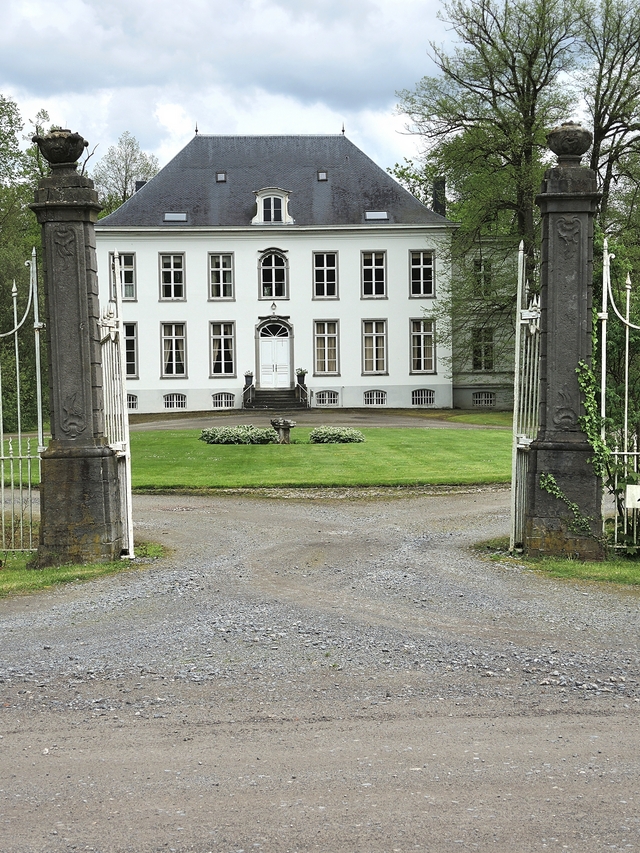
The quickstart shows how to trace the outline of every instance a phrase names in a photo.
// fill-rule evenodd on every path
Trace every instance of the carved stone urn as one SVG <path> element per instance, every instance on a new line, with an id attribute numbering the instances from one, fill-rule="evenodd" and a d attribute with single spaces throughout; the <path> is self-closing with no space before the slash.
<path id="1" fill-rule="evenodd" d="M 588 150 L 592 143 L 592 133 L 578 123 L 569 121 L 552 129 L 547 135 L 547 143 L 550 150 L 558 156 L 559 163 L 579 163 L 581 158 Z"/>
<path id="2" fill-rule="evenodd" d="M 73 133 L 68 129 L 59 129 L 52 131 L 44 137 L 36 135 L 31 140 L 37 144 L 43 157 L 51 164 L 52 168 L 67 167 L 74 167 L 82 154 L 88 143 L 79 133 Z"/>

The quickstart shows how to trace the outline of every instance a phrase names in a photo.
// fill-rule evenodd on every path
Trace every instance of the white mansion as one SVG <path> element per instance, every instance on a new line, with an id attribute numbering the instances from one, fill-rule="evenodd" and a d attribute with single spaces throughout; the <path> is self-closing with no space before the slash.
<path id="1" fill-rule="evenodd" d="M 447 263 L 452 223 L 422 205 L 344 136 L 197 136 L 165 167 L 114 213 L 99 221 L 96 228 L 101 302 L 105 305 L 110 256 L 117 250 L 124 270 L 123 310 L 129 407 L 147 413 L 177 408 L 198 411 L 242 406 L 245 373 L 251 373 L 257 390 L 294 388 L 297 371 L 307 371 L 306 382 L 312 406 L 452 407 L 452 379 L 440 366 L 449 353 L 438 350 L 435 324 L 428 311 L 450 278 Z"/>

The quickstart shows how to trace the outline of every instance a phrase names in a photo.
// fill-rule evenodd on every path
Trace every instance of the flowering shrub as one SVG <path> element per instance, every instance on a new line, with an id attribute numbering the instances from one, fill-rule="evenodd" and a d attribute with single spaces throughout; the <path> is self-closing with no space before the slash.
<path id="1" fill-rule="evenodd" d="M 277 432 L 271 428 L 257 428 L 252 425 L 241 425 L 237 426 L 215 427 L 202 430 L 199 439 L 209 444 L 264 444 L 277 443 L 278 439 Z"/>
<path id="2" fill-rule="evenodd" d="M 353 443 L 364 442 L 365 438 L 362 432 L 353 428 L 321 426 L 312 430 L 309 437 L 310 443 Z"/>

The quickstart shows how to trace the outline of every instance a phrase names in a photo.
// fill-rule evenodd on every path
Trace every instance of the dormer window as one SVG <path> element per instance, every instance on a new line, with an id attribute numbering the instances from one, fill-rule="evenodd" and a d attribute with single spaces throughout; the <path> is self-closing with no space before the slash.
<path id="1" fill-rule="evenodd" d="M 252 224 L 293 224 L 294 220 L 290 215 L 288 210 L 289 196 L 289 192 L 279 188 L 269 187 L 256 192 L 257 202 L 257 209 L 256 214 L 252 220 Z"/>
<path id="2" fill-rule="evenodd" d="M 263 213 L 263 222 L 282 222 L 282 199 L 277 196 L 269 196 L 262 199 Z"/>

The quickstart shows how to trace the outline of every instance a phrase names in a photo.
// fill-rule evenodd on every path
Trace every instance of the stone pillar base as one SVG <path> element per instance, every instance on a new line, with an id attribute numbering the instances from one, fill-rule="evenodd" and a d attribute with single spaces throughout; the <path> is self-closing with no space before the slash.
<path id="1" fill-rule="evenodd" d="M 40 488 L 41 522 L 39 545 L 35 564 L 40 567 L 73 563 L 106 562 L 120 559 L 122 547 L 122 527 L 119 496 L 117 459 L 113 451 L 105 445 L 68 447 L 54 440 L 42 455 L 42 479 Z"/>
<path id="2" fill-rule="evenodd" d="M 605 555 L 602 539 L 601 516 L 602 484 L 595 476 L 589 459 L 594 455 L 591 446 L 585 441 L 543 441 L 535 441 L 531 446 L 530 472 L 528 478 L 528 509 L 525 531 L 525 552 L 531 556 L 559 556 L 585 560 L 602 560 Z M 567 500 L 578 506 L 581 519 L 589 519 L 589 533 L 577 529 L 574 514 L 565 501 L 540 488 L 540 476 L 546 473 L 552 474 L 560 490 Z"/>

